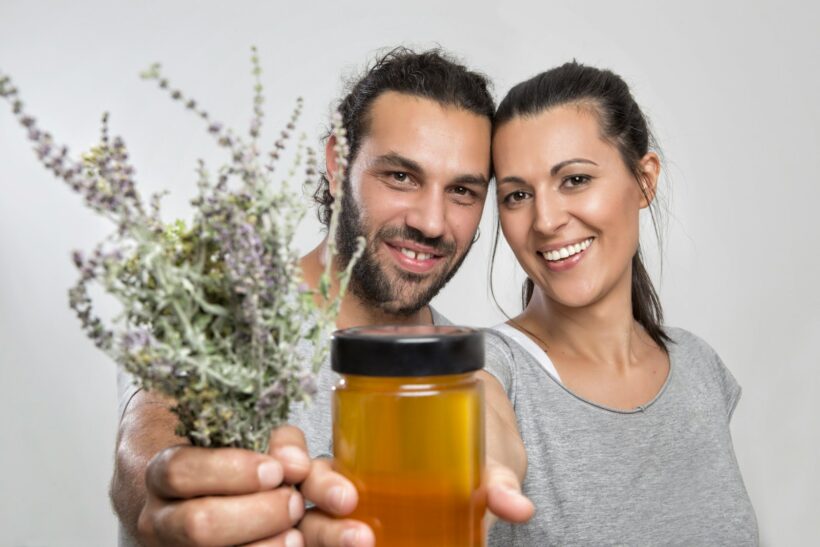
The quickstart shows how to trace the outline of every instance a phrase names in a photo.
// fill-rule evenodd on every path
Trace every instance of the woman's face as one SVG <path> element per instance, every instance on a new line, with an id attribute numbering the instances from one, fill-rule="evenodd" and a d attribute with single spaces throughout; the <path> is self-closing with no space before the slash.
<path id="1" fill-rule="evenodd" d="M 649 205 L 632 172 L 628 169 L 615 146 L 602 139 L 597 117 L 588 107 L 569 105 L 551 109 L 531 117 L 517 116 L 497 129 L 493 142 L 493 155 L 497 185 L 497 195 L 501 226 L 507 240 L 524 270 L 549 299 L 570 307 L 582 307 L 596 303 L 616 289 L 631 291 L 631 260 L 639 244 L 639 210 Z M 641 161 L 649 196 L 653 192 L 659 169 L 658 157 L 649 152 Z"/>

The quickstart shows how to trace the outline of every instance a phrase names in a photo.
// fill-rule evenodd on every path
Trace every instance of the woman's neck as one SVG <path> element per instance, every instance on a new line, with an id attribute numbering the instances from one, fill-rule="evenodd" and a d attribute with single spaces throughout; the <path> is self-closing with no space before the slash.
<path id="1" fill-rule="evenodd" d="M 569 356 L 572 361 L 603 363 L 618 369 L 624 369 L 637 362 L 647 349 L 655 345 L 632 315 L 631 284 L 626 282 L 622 287 L 616 287 L 603 298 L 587 306 L 579 307 L 570 307 L 548 298 L 540 288 L 535 287 L 532 298 L 524 311 L 516 321 L 546 344 L 551 355 L 560 361 L 562 355 Z"/>

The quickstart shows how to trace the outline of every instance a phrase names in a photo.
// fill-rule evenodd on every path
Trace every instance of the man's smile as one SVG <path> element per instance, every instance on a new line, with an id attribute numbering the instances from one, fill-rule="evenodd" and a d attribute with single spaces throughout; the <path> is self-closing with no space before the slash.
<path id="1" fill-rule="evenodd" d="M 428 273 L 435 269 L 444 259 L 445 255 L 431 247 L 405 240 L 392 240 L 383 242 L 396 263 L 401 269 L 418 274 L 423 274 Z"/>

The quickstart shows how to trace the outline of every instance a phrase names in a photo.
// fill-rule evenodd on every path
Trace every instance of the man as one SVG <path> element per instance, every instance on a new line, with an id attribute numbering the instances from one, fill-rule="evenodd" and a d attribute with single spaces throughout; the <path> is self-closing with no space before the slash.
<path id="1" fill-rule="evenodd" d="M 340 109 L 350 145 L 349 166 L 342 181 L 336 178 L 335 140 L 329 136 L 326 152 L 328 174 L 316 194 L 321 220 L 328 224 L 331 204 L 340 187 L 345 190 L 337 240 L 340 255 L 333 268 L 345 266 L 360 235 L 367 239 L 366 251 L 354 268 L 348 292 L 341 305 L 336 325 L 340 328 L 369 324 L 426 324 L 447 322 L 427 305 L 460 266 L 473 240 L 482 213 L 490 172 L 490 140 L 493 105 L 485 78 L 433 51 L 418 54 L 397 48 L 379 60 L 343 99 Z M 177 419 L 166 409 L 169 402 L 153 394 L 135 393 L 123 413 L 111 490 L 113 504 L 130 539 L 149 545 L 373 545 L 372 531 L 363 523 L 339 518 L 354 510 L 358 495 L 350 482 L 332 470 L 328 459 L 309 459 L 302 431 L 291 425 L 273 432 L 268 456 L 237 449 L 194 448 L 173 434 Z M 516 522 L 528 519 L 533 507 L 519 492 L 526 461 L 512 409 L 500 384 L 491 375 L 483 374 L 487 403 L 488 507 L 496 516 Z M 319 392 L 312 406 L 294 411 L 292 421 L 306 431 L 313 456 L 330 456 L 330 422 L 329 389 L 334 377 L 326 365 L 319 376 Z M 306 283 L 315 286 L 324 267 L 326 240 L 301 260 Z M 316 505 L 305 514 L 304 499 Z"/>

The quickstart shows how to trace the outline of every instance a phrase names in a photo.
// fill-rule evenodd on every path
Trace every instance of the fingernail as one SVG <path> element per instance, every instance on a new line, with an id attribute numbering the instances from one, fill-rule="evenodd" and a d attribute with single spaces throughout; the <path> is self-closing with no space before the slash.
<path id="1" fill-rule="evenodd" d="M 285 539 L 285 547 L 303 547 L 303 542 L 301 532 L 293 530 L 286 534 Z"/>
<path id="2" fill-rule="evenodd" d="M 358 528 L 352 528 L 343 532 L 341 536 L 341 542 L 344 547 L 355 547 L 360 536 Z"/>
<path id="3" fill-rule="evenodd" d="M 304 451 L 294 446 L 285 446 L 275 450 L 275 456 L 281 460 L 287 461 L 288 465 L 301 469 L 308 469 L 310 466 L 310 460 Z"/>
<path id="4" fill-rule="evenodd" d="M 291 495 L 289 501 L 288 507 L 289 511 L 289 515 L 293 523 L 297 522 L 303 516 L 304 512 L 304 504 L 302 496 L 298 492 L 294 491 Z"/>
<path id="5" fill-rule="evenodd" d="M 341 486 L 337 486 L 331 488 L 328 492 L 328 496 L 330 504 L 339 512 L 343 511 L 345 508 L 345 503 L 348 498 L 348 494 L 347 489 Z"/>
<path id="6" fill-rule="evenodd" d="M 270 460 L 259 465 L 257 471 L 261 488 L 266 489 L 270 489 L 279 486 L 283 477 L 283 471 L 281 466 L 276 460 Z"/>

